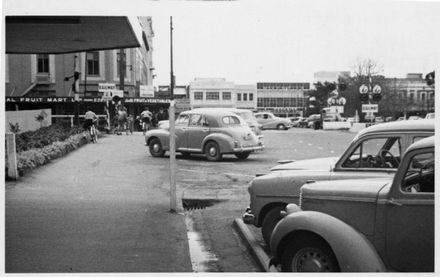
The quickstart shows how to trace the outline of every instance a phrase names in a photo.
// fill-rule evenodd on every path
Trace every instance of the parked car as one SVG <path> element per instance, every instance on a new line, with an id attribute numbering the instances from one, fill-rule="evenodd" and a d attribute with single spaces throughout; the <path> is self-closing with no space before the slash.
<path id="1" fill-rule="evenodd" d="M 303 117 L 299 117 L 297 118 L 295 119 L 297 120 L 292 121 L 292 127 L 302 127 L 304 126 L 301 126 L 301 122 L 306 122 L 307 119 Z"/>
<path id="2" fill-rule="evenodd" d="M 268 174 L 260 174 L 251 181 L 248 189 L 250 196 L 250 206 L 243 215 L 244 222 L 261 228 L 264 240 L 268 243 L 273 228 L 280 219 L 279 213 L 289 203 L 298 203 L 301 185 L 314 181 L 351 179 L 356 178 L 360 179 L 374 177 L 388 177 L 394 175 L 400 162 L 403 153 L 412 143 L 419 139 L 434 135 L 434 120 L 422 120 L 418 121 L 404 121 L 385 123 L 371 126 L 360 131 L 354 138 L 342 155 L 338 157 L 321 158 L 296 161 L 286 161 L 272 168 Z"/>
<path id="3" fill-rule="evenodd" d="M 408 120 L 418 120 L 423 119 L 419 116 L 412 116 L 408 117 Z"/>
<path id="4" fill-rule="evenodd" d="M 246 159 L 252 152 L 263 149 L 263 146 L 257 137 L 241 117 L 229 111 L 220 109 L 199 109 L 201 110 L 185 111 L 180 114 L 175 123 L 176 147 L 176 152 L 180 152 L 184 155 L 188 155 L 192 153 L 205 154 L 208 161 L 217 161 L 221 160 L 223 154 L 234 154 L 239 159 Z M 150 154 L 155 157 L 159 157 L 164 156 L 165 151 L 169 150 L 169 138 L 170 134 L 168 129 L 156 129 L 146 132 L 145 139 L 146 144 L 149 148 Z"/>
<path id="5" fill-rule="evenodd" d="M 434 272 L 434 218 L 435 138 L 431 137 L 420 140 L 408 148 L 394 178 L 358 179 L 320 182 L 304 185 L 301 189 L 300 205 L 289 204 L 286 209 L 287 216 L 276 226 L 271 237 L 270 248 L 273 256 L 272 263 L 281 265 L 282 271 L 313 271 L 378 272 L 383 271 Z"/>
<path id="6" fill-rule="evenodd" d="M 389 116 L 385 118 L 385 122 L 388 122 L 393 121 L 393 117 Z"/>
<path id="7" fill-rule="evenodd" d="M 290 128 L 291 127 L 291 123 L 289 119 L 285 118 L 281 118 L 276 116 L 269 112 L 259 112 L 254 114 L 257 119 L 258 123 L 260 124 L 262 129 L 271 129 L 286 130 Z"/>
<path id="8" fill-rule="evenodd" d="M 381 123 L 385 122 L 384 118 L 380 116 L 376 117 L 375 118 L 375 123 Z"/>
<path id="9" fill-rule="evenodd" d="M 321 126 L 322 123 L 321 116 L 320 114 L 311 114 L 307 119 L 307 128 L 311 128 L 315 129 L 319 126 L 317 125 Z"/>
<path id="10" fill-rule="evenodd" d="M 435 113 L 427 113 L 425 117 L 425 119 L 435 119 Z"/>

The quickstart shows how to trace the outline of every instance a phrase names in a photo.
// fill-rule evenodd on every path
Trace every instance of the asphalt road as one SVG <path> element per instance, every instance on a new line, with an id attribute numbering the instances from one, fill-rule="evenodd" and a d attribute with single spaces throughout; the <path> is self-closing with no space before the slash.
<path id="1" fill-rule="evenodd" d="M 185 159 L 178 155 L 177 186 L 178 206 L 182 207 L 182 199 L 191 205 L 195 199 L 208 200 L 211 206 L 201 209 L 190 209 L 181 214 L 169 214 L 169 158 L 152 158 L 147 151 L 141 133 L 130 136 L 106 136 L 96 145 L 88 145 L 31 173 L 17 182 L 8 182 L 5 195 L 6 211 L 6 272 L 194 272 L 194 260 L 198 259 L 190 254 L 186 229 L 192 229 L 200 235 L 203 248 L 214 256 L 202 270 L 213 272 L 252 272 L 260 271 L 231 225 L 234 219 L 240 216 L 249 204 L 247 185 L 257 172 L 265 172 L 279 160 L 337 156 L 341 154 L 355 134 L 346 132 L 303 129 L 292 129 L 285 131 L 263 131 L 265 150 L 251 155 L 247 160 L 239 161 L 232 155 L 225 155 L 221 162 L 207 162 L 203 156 L 193 155 Z M 254 230 L 257 237 L 260 230 Z"/>

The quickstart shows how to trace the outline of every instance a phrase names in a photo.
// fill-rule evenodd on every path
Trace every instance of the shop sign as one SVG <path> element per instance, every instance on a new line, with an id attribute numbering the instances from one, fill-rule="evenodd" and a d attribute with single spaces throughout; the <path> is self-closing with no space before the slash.
<path id="1" fill-rule="evenodd" d="M 140 85 L 140 97 L 153 98 L 154 96 L 154 87 L 152 86 L 144 85 Z"/>
<path id="2" fill-rule="evenodd" d="M 365 113 L 377 113 L 378 111 L 378 104 L 363 104 L 362 107 L 362 112 Z"/>

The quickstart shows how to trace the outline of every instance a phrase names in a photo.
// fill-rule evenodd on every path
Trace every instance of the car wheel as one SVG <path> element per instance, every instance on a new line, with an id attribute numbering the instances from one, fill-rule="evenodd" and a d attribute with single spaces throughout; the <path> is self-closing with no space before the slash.
<path id="1" fill-rule="evenodd" d="M 240 153 L 235 153 L 235 155 L 239 160 L 243 160 L 247 158 L 248 158 L 251 153 L 252 152 L 242 152 Z"/>
<path id="2" fill-rule="evenodd" d="M 337 260 L 333 252 L 327 244 L 320 237 L 314 236 L 306 236 L 308 237 L 303 237 L 290 241 L 283 253 L 281 259 L 281 268 L 283 272 L 336 272 L 340 271 Z"/>
<path id="3" fill-rule="evenodd" d="M 211 141 L 207 143 L 205 147 L 205 152 L 206 158 L 210 161 L 218 161 L 221 159 L 222 155 L 220 152 L 220 149 L 217 143 L 213 141 Z"/>
<path id="4" fill-rule="evenodd" d="M 154 157 L 160 157 L 164 156 L 165 151 L 164 151 L 161 143 L 159 139 L 158 138 L 154 138 L 150 141 L 149 146 L 150 154 Z"/>
<path id="5" fill-rule="evenodd" d="M 285 130 L 286 128 L 284 124 L 278 124 L 277 127 L 278 130 Z"/>
<path id="6" fill-rule="evenodd" d="M 276 225 L 282 218 L 280 214 L 280 212 L 285 208 L 281 206 L 277 206 L 268 211 L 263 219 L 262 226 L 261 230 L 263 238 L 267 245 L 269 245 L 272 232 Z"/>

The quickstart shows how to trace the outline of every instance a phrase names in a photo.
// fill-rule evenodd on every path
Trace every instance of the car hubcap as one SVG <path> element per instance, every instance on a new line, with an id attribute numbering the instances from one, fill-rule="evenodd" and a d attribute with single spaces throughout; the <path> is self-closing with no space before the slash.
<path id="1" fill-rule="evenodd" d="M 212 156 L 216 156 L 217 152 L 216 148 L 214 147 L 210 147 L 209 150 L 209 155 Z"/>
<path id="2" fill-rule="evenodd" d="M 154 144 L 153 147 L 154 152 L 159 152 L 160 148 L 159 144 Z"/>
<path id="3" fill-rule="evenodd" d="M 292 263 L 292 271 L 297 272 L 329 272 L 333 271 L 331 263 L 328 257 L 318 249 L 310 248 L 306 248 L 299 251 L 294 257 Z"/>

